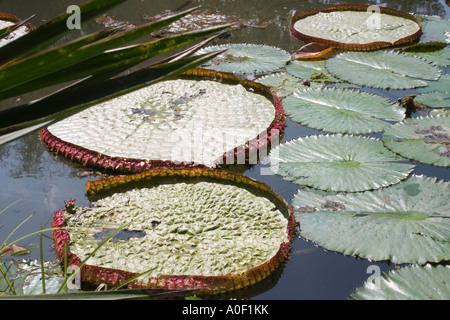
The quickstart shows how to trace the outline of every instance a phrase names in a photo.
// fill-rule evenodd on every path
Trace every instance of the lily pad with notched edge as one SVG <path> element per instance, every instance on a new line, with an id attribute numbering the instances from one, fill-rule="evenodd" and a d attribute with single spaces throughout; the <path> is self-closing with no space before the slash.
<path id="1" fill-rule="evenodd" d="M 420 94 L 415 97 L 414 100 L 415 101 L 432 108 L 441 108 L 450 107 L 450 74 L 442 75 L 440 79 L 436 81 L 428 81 L 429 86 L 417 89 Z"/>
<path id="2" fill-rule="evenodd" d="M 91 256 L 81 270 L 82 280 L 97 285 L 101 283 L 116 285 L 137 274 L 150 270 L 149 274 L 131 282 L 127 287 L 186 289 L 196 289 L 211 293 L 230 291 L 250 286 L 263 280 L 279 267 L 288 255 L 295 228 L 295 219 L 287 203 L 266 185 L 244 176 L 224 171 L 205 169 L 160 169 L 133 176 L 117 177 L 98 181 L 88 182 L 87 189 L 92 205 L 88 207 L 78 207 L 71 203 L 66 210 L 60 210 L 54 216 L 53 227 L 70 227 L 55 230 L 53 236 L 57 253 L 60 259 L 64 259 L 64 246 L 69 245 L 68 263 L 77 265 L 95 249 L 99 241 L 93 236 L 104 229 L 117 228 L 129 222 L 128 230 L 146 233 L 137 237 L 107 242 Z"/>
<path id="3" fill-rule="evenodd" d="M 399 105 L 394 103 L 390 100 L 373 94 L 354 90 L 347 90 L 328 88 L 315 90 L 304 90 L 296 92 L 290 96 L 283 99 L 283 106 L 287 116 L 292 120 L 309 127 L 330 132 L 339 133 L 363 133 L 378 132 L 383 130 L 390 124 L 386 121 L 392 121 L 397 122 L 403 120 L 404 116 L 404 112 Z"/>
<path id="4" fill-rule="evenodd" d="M 395 185 L 382 189 L 360 193 L 343 193 L 327 192 L 311 189 L 300 190 L 294 197 L 293 204 L 296 217 L 300 224 L 300 235 L 305 238 L 314 242 L 328 250 L 372 260 L 381 261 L 389 260 L 394 263 L 414 263 L 423 264 L 427 262 L 438 262 L 450 259 L 450 208 L 448 200 L 450 196 L 450 183 L 422 176 L 412 176 Z"/>
<path id="5" fill-rule="evenodd" d="M 336 134 L 334 135 L 318 135 L 301 138 L 284 143 L 271 150 L 269 157 L 271 170 L 289 181 L 327 191 L 343 191 L 352 192 L 376 189 L 398 183 L 407 177 L 415 166 L 399 162 L 403 159 L 384 147 L 379 139 L 357 136 Z"/>
<path id="6" fill-rule="evenodd" d="M 289 73 L 283 72 L 280 72 L 272 74 L 256 79 L 255 81 L 264 85 L 270 88 L 279 98 L 283 98 L 290 95 L 294 92 L 301 89 L 314 88 L 318 88 L 322 87 L 322 83 L 309 81 L 310 80 L 304 80 L 294 76 Z"/>
<path id="7" fill-rule="evenodd" d="M 370 280 L 366 281 L 363 286 L 356 288 L 355 292 L 350 295 L 350 299 L 357 300 L 450 300 L 450 266 L 446 265 L 435 265 L 428 264 L 424 266 L 413 265 L 388 272 L 384 273 L 378 277 L 374 277 Z"/>
<path id="8" fill-rule="evenodd" d="M 222 44 L 224 45 L 219 45 L 207 47 L 198 51 L 198 54 L 202 54 L 224 49 L 228 49 L 228 50 L 206 63 L 203 67 L 219 71 L 237 74 L 258 74 L 276 71 L 284 67 L 286 63 L 290 60 L 290 56 L 288 52 L 279 48 L 267 45 L 245 44 Z"/>
<path id="9" fill-rule="evenodd" d="M 427 86 L 426 80 L 436 80 L 440 78 L 441 73 L 438 67 L 418 57 L 407 54 L 402 54 L 391 51 L 378 51 L 374 52 L 349 52 L 340 54 L 328 60 L 325 65 L 326 69 L 331 73 L 341 79 L 356 84 L 375 88 L 390 89 L 406 89 Z"/>
<path id="10" fill-rule="evenodd" d="M 383 134 L 383 141 L 386 147 L 406 158 L 412 159 L 424 163 L 446 167 L 450 166 L 450 116 L 430 116 L 426 117 L 408 119 L 403 122 L 388 127 Z"/>

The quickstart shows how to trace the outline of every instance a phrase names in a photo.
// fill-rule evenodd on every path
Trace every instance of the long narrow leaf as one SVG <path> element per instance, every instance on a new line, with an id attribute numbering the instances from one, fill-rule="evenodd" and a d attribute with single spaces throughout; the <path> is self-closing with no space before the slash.
<path id="1" fill-rule="evenodd" d="M 73 13 L 65 13 L 53 19 L 29 33 L 11 42 L 0 48 L 0 65 L 20 56 L 30 55 L 43 49 L 65 34 L 71 31 L 67 26 L 67 20 Z M 93 0 L 80 5 L 80 13 L 83 21 L 86 21 L 126 1 L 127 0 Z"/>
<path id="2" fill-rule="evenodd" d="M 45 50 L 34 55 L 21 60 L 16 59 L 7 64 L 0 67 L 0 100 L 8 98 L 19 94 L 48 86 L 54 83 L 60 83 L 68 80 L 58 79 L 56 72 L 62 71 L 69 67 L 73 69 L 65 72 L 66 73 L 81 69 L 85 70 L 89 66 L 83 66 L 75 67 L 77 63 L 90 59 L 98 55 L 105 54 L 105 51 L 113 49 L 146 35 L 158 29 L 167 25 L 191 12 L 193 8 L 180 13 L 155 21 L 132 30 L 123 32 L 107 38 L 114 30 L 103 31 L 96 34 L 86 36 L 48 50 Z M 49 84 L 38 80 L 45 76 L 49 77 L 54 82 Z M 41 86 L 29 85 L 33 80 Z M 90 60 L 92 64 L 98 66 L 99 62 Z M 20 85 L 20 89 L 9 90 Z M 76 74 L 71 78 L 76 79 Z M 90 73 L 87 69 L 84 73 Z M 146 44 L 150 46 L 151 41 Z"/>
<path id="3" fill-rule="evenodd" d="M 72 63 L 66 68 L 53 73 L 45 74 L 38 72 L 23 72 L 29 80 L 24 83 L 23 77 L 13 77 L 11 75 L 4 78 L 11 81 L 0 81 L 0 100 L 34 90 L 47 87 L 56 84 L 87 77 L 92 75 L 117 69 L 123 66 L 129 68 L 155 56 L 183 45 L 190 43 L 219 32 L 228 27 L 228 25 L 227 25 L 185 33 L 168 38 L 164 38 L 142 44 L 133 45 L 125 48 L 121 48 L 104 52 L 88 60 L 78 63 Z M 16 83 L 9 90 L 3 82 Z M 3 74 L 0 70 L 0 79 Z"/>
<path id="4" fill-rule="evenodd" d="M 222 52 L 218 51 L 207 54 L 187 58 L 152 68 L 145 68 L 134 72 L 128 75 L 103 81 L 99 83 L 94 83 L 87 88 L 83 86 L 77 86 L 68 88 L 48 97 L 13 108 L 0 111 L 0 135 L 8 134 L 12 132 L 26 127 L 38 125 L 39 123 L 53 119 L 58 120 L 71 115 L 84 109 L 90 106 L 124 94 L 159 81 L 166 80 L 190 69 L 199 66 Z"/>
<path id="5" fill-rule="evenodd" d="M 36 15 L 33 15 L 28 18 L 18 22 L 10 26 L 0 29 L 0 39 L 2 39 L 6 37 L 13 32 L 26 24 Z"/>

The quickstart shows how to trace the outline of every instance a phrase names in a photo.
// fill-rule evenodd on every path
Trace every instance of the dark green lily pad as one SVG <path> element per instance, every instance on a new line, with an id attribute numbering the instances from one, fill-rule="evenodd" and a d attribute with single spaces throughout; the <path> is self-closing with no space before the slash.
<path id="1" fill-rule="evenodd" d="M 423 264 L 427 262 L 438 262 L 450 259 L 450 208 L 448 200 L 450 196 L 450 183 L 422 176 L 412 176 L 393 186 L 377 190 L 360 193 L 339 193 L 325 192 L 312 189 L 301 189 L 294 197 L 293 204 L 297 220 L 300 224 L 300 235 L 305 238 L 314 242 L 328 250 L 336 251 L 341 253 L 378 261 L 388 260 L 397 263 L 414 263 Z"/>

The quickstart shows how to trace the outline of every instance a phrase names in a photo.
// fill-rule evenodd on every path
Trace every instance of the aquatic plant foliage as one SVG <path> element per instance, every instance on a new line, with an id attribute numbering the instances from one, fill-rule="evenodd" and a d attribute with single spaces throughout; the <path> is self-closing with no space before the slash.
<path id="1" fill-rule="evenodd" d="M 417 18 L 407 13 L 384 7 L 361 5 L 339 5 L 327 8 L 320 11 L 316 10 L 309 10 L 301 12 L 292 17 L 290 23 L 290 31 L 296 37 L 306 42 L 317 42 L 322 43 L 328 46 L 346 50 L 373 50 L 406 44 L 418 40 L 421 34 L 421 26 Z"/>
<path id="2" fill-rule="evenodd" d="M 1 47 L 17 38 L 23 36 L 36 28 L 33 25 L 27 22 L 21 20 L 17 17 L 11 14 L 0 12 L 0 47 Z"/>
<path id="3" fill-rule="evenodd" d="M 357 287 L 354 293 L 351 294 L 349 298 L 353 300 L 450 300 L 450 288 L 447 280 L 450 278 L 450 265 L 436 265 L 428 264 L 424 266 L 414 265 L 405 267 L 382 274 L 381 277 L 375 277 L 365 282 L 362 287 Z"/>
<path id="4" fill-rule="evenodd" d="M 390 125 L 388 121 L 398 122 L 404 119 L 404 111 L 398 103 L 394 103 L 390 100 L 377 95 L 359 91 L 329 88 L 324 89 L 308 90 L 297 91 L 283 100 L 283 106 L 288 117 L 292 120 L 309 127 L 329 132 L 338 133 L 362 133 L 378 132 L 383 130 Z"/>
<path id="5" fill-rule="evenodd" d="M 333 135 L 315 135 L 288 141 L 271 150 L 270 155 L 270 169 L 284 179 L 302 185 L 308 186 L 327 191 L 341 191 L 354 192 L 375 189 L 395 184 L 407 177 L 415 166 L 399 162 L 403 159 L 384 147 L 381 140 L 359 136 L 335 134 Z"/>
<path id="6" fill-rule="evenodd" d="M 213 293 L 239 289 L 261 281 L 277 268 L 287 256 L 295 227 L 295 219 L 287 204 L 266 185 L 241 175 L 210 169 L 160 169 L 133 176 L 117 177 L 88 183 L 87 192 L 91 200 L 91 205 L 87 207 L 78 207 L 71 203 L 66 210 L 60 210 L 55 214 L 53 226 L 68 226 L 68 230 L 63 229 L 54 231 L 55 247 L 59 257 L 63 258 L 65 244 L 70 246 L 69 263 L 78 265 L 82 259 L 95 249 L 99 241 L 96 237 L 105 229 L 114 229 L 129 222 L 128 231 L 144 233 L 125 239 L 117 239 L 104 244 L 87 262 L 82 268 L 82 281 L 115 285 L 134 274 L 152 270 L 148 275 L 132 282 L 128 287 L 163 288 L 196 288 Z"/>
<path id="7" fill-rule="evenodd" d="M 426 80 L 438 80 L 441 75 L 441 72 L 438 67 L 418 57 L 409 54 L 390 51 L 378 51 L 374 52 L 348 52 L 342 53 L 326 61 L 325 68 L 332 74 L 345 81 L 356 84 L 375 88 L 388 89 L 405 89 L 428 86 Z"/>
<path id="8" fill-rule="evenodd" d="M 448 201 L 450 194 L 450 183 L 422 176 L 413 176 L 395 185 L 377 190 L 360 193 L 328 192 L 305 188 L 298 191 L 292 202 L 297 220 L 300 224 L 300 235 L 305 238 L 314 242 L 328 250 L 372 260 L 379 261 L 389 260 L 394 263 L 414 263 L 423 264 L 427 262 L 438 262 L 449 259 L 450 253 L 448 244 L 450 239 L 450 209 Z"/>
<path id="9" fill-rule="evenodd" d="M 266 86 L 250 81 L 240 81 L 235 75 L 202 69 L 193 69 L 180 78 L 159 83 L 95 106 L 48 127 L 41 131 L 41 137 L 51 150 L 83 165 L 120 172 L 140 172 L 151 168 L 168 166 L 178 167 L 191 166 L 214 167 L 229 164 L 257 164 L 259 151 L 270 146 L 272 139 L 278 140 L 284 129 L 284 113 L 280 101 Z"/>
<path id="10" fill-rule="evenodd" d="M 202 66 L 205 68 L 242 75 L 249 75 L 266 73 L 276 71 L 284 67 L 286 63 L 290 60 L 290 56 L 288 52 L 276 47 L 266 45 L 246 44 L 232 43 L 206 47 L 198 51 L 198 54 L 203 54 L 219 50 L 228 49 L 225 52 L 210 60 Z"/>
<path id="11" fill-rule="evenodd" d="M 391 150 L 401 155 L 406 158 L 413 159 L 420 162 L 439 166 L 450 167 L 450 116 L 431 116 L 407 119 L 404 121 L 388 127 L 383 134 L 383 143 Z"/>

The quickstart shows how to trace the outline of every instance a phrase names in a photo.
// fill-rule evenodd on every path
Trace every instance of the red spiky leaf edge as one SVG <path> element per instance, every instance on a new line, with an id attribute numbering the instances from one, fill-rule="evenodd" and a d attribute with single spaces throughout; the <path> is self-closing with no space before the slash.
<path id="1" fill-rule="evenodd" d="M 352 51 L 370 51 L 377 50 L 409 44 L 418 41 L 422 33 L 422 26 L 419 20 L 415 16 L 405 12 L 385 7 L 380 7 L 380 13 L 382 13 L 396 16 L 411 20 L 415 22 L 419 25 L 419 30 L 413 34 L 398 40 L 395 43 L 380 41 L 364 44 L 351 44 L 310 36 L 302 33 L 293 27 L 298 20 L 323 12 L 323 13 L 337 11 L 367 11 L 370 5 L 348 5 L 344 4 L 329 7 L 321 10 L 306 10 L 295 15 L 290 19 L 289 27 L 291 34 L 297 38 L 307 43 L 312 42 L 317 42 L 325 44 L 329 47 L 333 47 L 338 49 Z"/>
<path id="2" fill-rule="evenodd" d="M 87 196 L 92 197 L 100 197 L 106 194 L 136 187 L 138 185 L 153 185 L 170 180 L 212 181 L 226 183 L 232 183 L 266 196 L 276 204 L 278 208 L 287 215 L 288 223 L 287 229 L 288 241 L 281 244 L 276 254 L 266 262 L 240 274 L 231 274 L 220 276 L 183 275 L 163 275 L 156 277 L 151 277 L 144 281 L 135 280 L 127 284 L 127 288 L 160 289 L 172 289 L 176 290 L 189 289 L 208 294 L 218 294 L 246 288 L 260 282 L 265 279 L 278 268 L 288 257 L 297 224 L 293 213 L 289 205 L 269 187 L 265 184 L 242 175 L 221 170 L 200 168 L 192 169 L 155 169 L 144 173 L 133 175 L 112 177 L 107 179 L 87 182 Z M 70 239 L 69 233 L 65 227 L 64 213 L 66 210 L 70 212 L 73 200 L 66 202 L 66 209 L 62 209 L 56 212 L 51 227 L 56 228 L 53 232 L 54 247 L 58 257 L 62 263 L 66 257 L 67 264 L 78 266 L 81 262 L 80 258 L 68 250 Z M 117 286 L 136 275 L 132 272 L 85 264 L 80 269 L 81 281 L 97 286 L 104 283 L 109 287 Z"/>
<path id="3" fill-rule="evenodd" d="M 255 155 L 259 158 L 259 149 L 264 148 L 270 149 L 272 141 L 279 142 L 284 132 L 285 122 L 285 114 L 282 105 L 281 100 L 266 86 L 256 82 L 248 80 L 240 80 L 235 74 L 200 68 L 193 68 L 177 78 L 180 79 L 205 79 L 217 81 L 230 84 L 240 84 L 249 90 L 262 95 L 269 99 L 274 104 L 275 112 L 275 116 L 269 127 L 256 138 L 249 141 L 244 145 L 239 146 L 225 153 L 219 161 L 218 168 L 228 165 L 236 163 L 237 159 L 245 159 L 245 164 L 257 164 L 250 161 L 251 155 Z M 152 169 L 163 168 L 207 168 L 207 166 L 197 163 L 188 163 L 157 160 L 147 160 L 119 157 L 113 157 L 101 154 L 100 153 L 65 141 L 55 136 L 46 128 L 40 130 L 40 138 L 54 154 L 62 156 L 74 162 L 90 168 L 107 171 L 120 174 L 132 174 L 144 172 Z M 258 163 L 259 159 L 251 159 Z"/>

